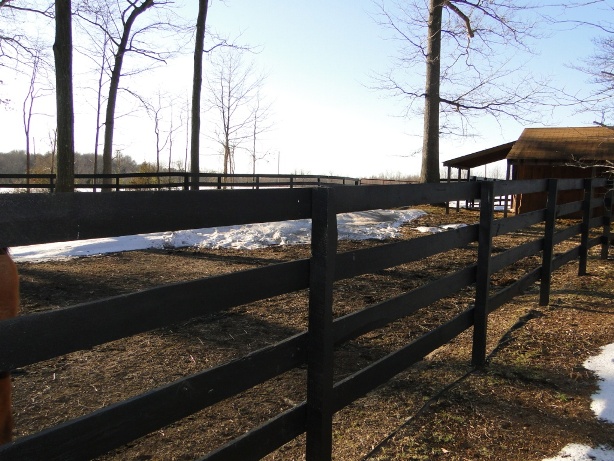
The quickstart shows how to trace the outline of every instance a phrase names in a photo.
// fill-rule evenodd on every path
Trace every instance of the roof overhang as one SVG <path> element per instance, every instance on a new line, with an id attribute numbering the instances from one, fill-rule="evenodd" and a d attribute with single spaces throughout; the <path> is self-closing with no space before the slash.
<path id="1" fill-rule="evenodd" d="M 453 159 L 443 162 L 444 166 L 453 168 L 468 169 L 488 164 L 505 159 L 512 149 L 516 141 L 512 141 L 507 143 Z"/>

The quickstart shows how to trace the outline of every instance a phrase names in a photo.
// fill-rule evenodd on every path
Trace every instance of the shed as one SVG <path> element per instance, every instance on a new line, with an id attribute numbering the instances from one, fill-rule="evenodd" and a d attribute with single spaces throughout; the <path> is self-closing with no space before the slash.
<path id="1" fill-rule="evenodd" d="M 511 169 L 511 179 L 580 178 L 601 177 L 608 174 L 608 168 L 601 166 L 614 161 L 614 130 L 606 127 L 595 126 L 591 127 L 539 128 L 526 128 L 507 155 L 508 173 Z M 514 208 L 517 214 L 544 208 L 546 200 L 545 194 L 525 194 L 524 196 L 516 197 L 514 201 Z M 561 192 L 560 199 L 562 203 L 580 200 L 579 192 Z"/>
<path id="2" fill-rule="evenodd" d="M 614 129 L 600 126 L 586 127 L 542 128 L 525 128 L 517 141 L 507 143 L 450 160 L 443 163 L 448 169 L 448 179 L 452 168 L 457 168 L 459 181 L 463 170 L 467 171 L 466 179 L 470 181 L 470 169 L 504 159 L 507 159 L 507 168 L 506 179 L 584 178 L 601 177 L 611 174 L 614 163 Z M 513 207 L 516 213 L 527 212 L 545 207 L 546 199 L 545 194 L 525 194 L 513 199 Z M 560 199 L 562 203 L 579 200 L 578 192 L 561 192 Z"/>

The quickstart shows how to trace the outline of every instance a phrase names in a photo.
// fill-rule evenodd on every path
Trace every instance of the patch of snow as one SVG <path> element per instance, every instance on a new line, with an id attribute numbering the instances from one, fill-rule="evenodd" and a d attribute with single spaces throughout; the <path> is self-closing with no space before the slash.
<path id="1" fill-rule="evenodd" d="M 446 224 L 448 225 L 436 226 L 437 227 L 420 226 L 413 229 L 418 230 L 416 231 L 423 233 L 438 233 L 443 232 L 448 230 L 461 228 L 467 226 L 467 224 Z"/>
<path id="2" fill-rule="evenodd" d="M 599 420 L 600 419 L 610 423 L 614 423 L 614 344 L 610 344 L 602 348 L 601 353 L 586 360 L 583 364 L 585 368 L 594 372 L 599 378 L 599 391 L 592 396 L 591 408 Z M 569 444 L 563 448 L 557 457 L 549 458 L 543 461 L 614 461 L 614 449 L 607 447 L 601 447 L 593 448 L 579 444 Z"/>
<path id="3" fill-rule="evenodd" d="M 559 454 L 555 457 L 546 459 L 543 461 L 614 461 L 614 451 L 604 447 L 593 448 L 579 444 L 569 444 L 563 448 Z"/>
<path id="4" fill-rule="evenodd" d="M 311 220 L 296 220 L 292 221 L 176 231 L 98 239 L 52 243 L 12 248 L 11 253 L 16 261 L 31 262 L 87 256 L 115 252 L 153 248 L 175 248 L 193 246 L 204 248 L 220 248 L 253 249 L 276 245 L 309 244 L 311 236 Z M 383 240 L 398 236 L 401 225 L 425 214 L 423 210 L 375 210 L 337 215 L 339 239 L 352 240 L 376 239 Z"/>

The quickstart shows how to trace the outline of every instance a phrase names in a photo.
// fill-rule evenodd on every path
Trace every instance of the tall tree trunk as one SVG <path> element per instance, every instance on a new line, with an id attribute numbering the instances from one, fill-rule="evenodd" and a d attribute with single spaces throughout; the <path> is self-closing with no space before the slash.
<path id="1" fill-rule="evenodd" d="M 430 7 L 428 31 L 425 95 L 424 127 L 421 178 L 421 182 L 439 182 L 439 133 L 440 129 L 439 116 L 440 97 L 441 37 L 441 29 L 444 0 L 430 0 Z"/>
<path id="2" fill-rule="evenodd" d="M 114 63 L 109 86 L 109 93 L 105 121 L 104 147 L 103 150 L 103 174 L 112 174 L 112 163 L 113 141 L 115 112 L 119 85 L 122 69 L 123 61 L 130 37 L 132 27 L 137 17 L 149 8 L 154 5 L 154 0 L 146 0 L 139 6 L 135 6 L 126 20 L 121 40 L 115 55 Z M 111 178 L 105 178 L 102 184 L 111 184 Z M 111 191 L 110 187 L 109 189 L 102 189 L 106 191 Z"/>
<path id="3" fill-rule="evenodd" d="M 53 48 L 55 60 L 56 80 L 57 128 L 57 177 L 56 192 L 74 192 L 74 113 L 73 106 L 72 59 L 71 0 L 55 0 L 55 18 L 56 26 L 55 41 Z"/>
<path id="4" fill-rule="evenodd" d="M 191 144 L 191 168 L 190 170 L 193 175 L 191 189 L 198 190 L 198 174 L 200 170 L 199 159 L 199 153 L 200 147 L 199 143 L 200 137 L 200 105 L 202 85 L 204 43 L 206 20 L 209 0 L 199 0 L 199 8 L 196 26 L 196 32 L 194 58 L 193 85 L 192 99 Z"/>

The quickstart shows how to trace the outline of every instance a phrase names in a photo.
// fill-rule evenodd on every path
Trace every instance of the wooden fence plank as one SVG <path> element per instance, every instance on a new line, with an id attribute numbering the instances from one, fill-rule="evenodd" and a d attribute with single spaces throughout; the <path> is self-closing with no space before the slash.
<path id="1" fill-rule="evenodd" d="M 332 456 L 333 379 L 334 351 L 332 305 L 333 307 L 333 284 L 335 276 L 335 263 L 337 247 L 337 225 L 335 203 L 335 189 L 321 188 L 313 191 L 312 218 L 312 231 L 308 325 L 309 331 L 309 343 L 307 381 L 307 428 L 306 457 L 307 461 L 328 461 Z"/>
<path id="2" fill-rule="evenodd" d="M 592 181 L 591 178 L 584 180 L 584 199 L 582 203 L 582 213 L 581 236 L 580 251 L 578 275 L 582 276 L 586 275 L 588 256 L 588 243 L 590 227 L 589 227 L 592 214 L 591 201 L 592 203 L 593 189 Z"/>
<path id="3" fill-rule="evenodd" d="M 490 265 L 490 273 L 491 275 L 526 257 L 535 255 L 541 251 L 543 247 L 543 239 L 538 239 L 512 248 L 492 257 Z"/>
<path id="4" fill-rule="evenodd" d="M 549 304 L 550 286 L 551 282 L 552 262 L 555 229 L 556 223 L 558 188 L 558 179 L 548 179 L 548 193 L 546 215 L 546 220 L 544 238 L 541 279 L 540 292 L 540 298 L 539 305 L 544 306 Z"/>
<path id="5" fill-rule="evenodd" d="M 604 260 L 608 258 L 610 243 L 612 239 L 611 223 L 612 221 L 612 208 L 614 200 L 614 190 L 612 190 L 612 184 L 610 184 L 610 191 L 605 195 L 604 200 L 604 210 L 602 240 L 602 244 L 600 256 Z"/>
<path id="6" fill-rule="evenodd" d="M 544 221 L 545 219 L 545 209 L 542 209 L 506 218 L 502 218 L 494 221 L 493 224 L 495 231 L 493 236 L 498 236 L 514 232 Z"/>
<path id="7" fill-rule="evenodd" d="M 529 272 L 512 284 L 500 290 L 489 299 L 489 314 L 518 295 L 523 293 L 532 285 L 541 278 L 542 267 L 540 266 Z"/>
<path id="8" fill-rule="evenodd" d="M 492 247 L 494 208 L 494 184 L 491 182 L 481 182 L 479 234 L 476 279 L 476 288 L 475 299 L 473 340 L 472 349 L 472 362 L 473 366 L 484 366 L 486 359 L 487 324 L 488 314 L 488 306 L 490 283 L 490 267 Z"/>
<path id="9" fill-rule="evenodd" d="M 445 344 L 473 325 L 473 308 L 470 308 L 444 324 L 434 329 L 402 348 L 389 354 L 350 376 L 335 384 L 334 388 L 335 394 L 335 411 L 338 411 L 390 379 L 410 366 L 421 360 L 432 351 Z"/>
<path id="10" fill-rule="evenodd" d="M 172 423 L 287 371 L 305 362 L 307 357 L 307 334 L 303 333 L 276 344 L 254 352 L 225 364 L 187 377 L 153 390 L 27 437 L 22 437 L 12 444 L 0 446 L 0 458 L 4 461 L 35 459 L 73 461 L 93 458 Z"/>
<path id="11" fill-rule="evenodd" d="M 14 318 L 0 323 L 0 370 L 12 369 L 114 340 L 254 301 L 306 288 L 309 286 L 309 260 L 299 260 L 187 282 L 173 284 L 93 302 L 64 309 Z"/>
<path id="12" fill-rule="evenodd" d="M 424 204 L 434 204 L 460 200 L 469 200 L 478 198 L 479 188 L 478 183 L 474 182 L 422 184 L 373 186 L 354 188 L 337 188 L 337 209 L 338 213 L 388 208 L 404 207 Z"/>
<path id="13" fill-rule="evenodd" d="M 83 194 L 77 193 L 55 194 L 0 194 L 0 247 L 26 245 L 42 243 L 178 230 L 309 218 L 311 211 L 311 189 L 276 189 L 272 190 L 183 191 L 141 192 L 123 192 L 119 194 Z"/>
<path id="14" fill-rule="evenodd" d="M 475 282 L 476 266 L 472 265 L 456 272 L 391 299 L 367 307 L 334 320 L 335 343 L 339 344 L 385 326 L 394 321 L 406 316 L 443 298 L 452 295 Z"/>
<path id="15" fill-rule="evenodd" d="M 307 412 L 307 404 L 304 402 L 291 409 L 282 413 L 255 429 L 248 432 L 216 450 L 199 459 L 198 461 L 237 461 L 258 460 L 305 432 L 305 423 Z"/>
<path id="16" fill-rule="evenodd" d="M 583 207 L 583 201 L 575 201 L 559 205 L 557 211 L 557 217 L 564 217 L 582 211 Z"/>
<path id="17" fill-rule="evenodd" d="M 368 273 L 373 273 L 380 270 L 422 259 L 457 248 L 462 248 L 471 243 L 477 241 L 478 225 L 477 224 L 404 241 L 381 245 L 376 247 L 341 253 L 337 256 L 336 267 L 336 281 Z"/>
<path id="18" fill-rule="evenodd" d="M 495 181 L 494 190 L 494 195 L 499 196 L 534 193 L 537 192 L 542 192 L 546 189 L 547 183 L 547 179 L 540 179 L 538 180 L 525 180 L 503 181 Z"/>

